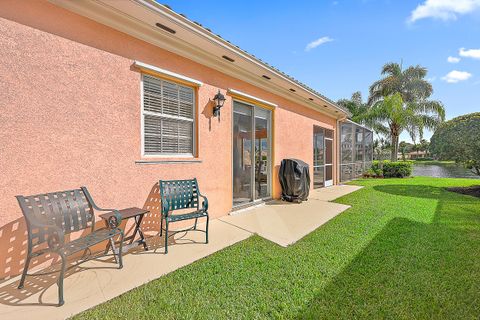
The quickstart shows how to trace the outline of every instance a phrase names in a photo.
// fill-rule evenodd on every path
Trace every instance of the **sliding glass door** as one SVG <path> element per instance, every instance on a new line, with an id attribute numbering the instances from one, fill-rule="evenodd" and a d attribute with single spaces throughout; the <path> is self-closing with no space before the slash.
<path id="1" fill-rule="evenodd" d="M 258 199 L 269 198 L 271 194 L 271 112 L 265 109 L 236 101 L 235 100 L 233 114 L 233 134 L 232 138 L 233 152 L 233 205 L 237 206 L 251 202 Z"/>
<path id="2" fill-rule="evenodd" d="M 253 112 L 252 108 L 238 103 L 234 103 L 233 126 L 233 206 L 248 202 L 253 201 L 252 178 L 253 169 L 252 156 L 252 143 L 253 139 L 252 132 L 253 121 L 252 120 Z"/>
<path id="3" fill-rule="evenodd" d="M 313 137 L 313 153 L 314 157 L 313 162 L 313 188 L 319 188 L 333 185 L 333 131 L 316 126 L 314 126 Z"/>
<path id="4" fill-rule="evenodd" d="M 314 151 L 313 170 L 313 188 L 320 188 L 324 186 L 325 166 L 325 153 L 324 155 L 325 145 L 324 132 L 323 128 L 314 125 L 313 144 Z"/>

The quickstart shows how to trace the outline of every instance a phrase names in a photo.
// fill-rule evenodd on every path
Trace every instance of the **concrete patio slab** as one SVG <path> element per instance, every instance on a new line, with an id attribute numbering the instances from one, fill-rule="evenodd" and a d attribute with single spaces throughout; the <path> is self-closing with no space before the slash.
<path id="1" fill-rule="evenodd" d="M 348 185 L 335 185 L 330 187 L 311 190 L 310 195 L 310 199 L 313 199 L 325 201 L 332 201 L 343 196 L 356 191 L 364 187 L 361 186 Z"/>
<path id="2" fill-rule="evenodd" d="M 349 208 L 350 206 L 313 199 L 298 204 L 296 203 L 290 203 L 277 200 L 272 201 L 260 206 L 236 215 L 227 216 L 219 219 L 232 225 L 243 229 L 248 232 L 255 233 L 273 242 L 285 247 L 294 243 L 319 227 L 337 215 Z"/>
<path id="3" fill-rule="evenodd" d="M 244 210 L 240 213 L 220 218 L 220 220 L 224 221 L 252 233 L 255 233 L 273 242 L 285 247 L 296 242 L 350 207 L 346 205 L 329 202 L 337 198 L 358 190 L 362 187 L 346 185 L 338 185 L 330 187 L 312 190 L 308 201 L 303 202 L 299 204 L 275 200 L 256 207 Z"/>
<path id="4" fill-rule="evenodd" d="M 72 268 L 67 272 L 64 283 L 65 295 L 65 305 L 61 307 L 54 306 L 57 302 L 57 286 L 55 282 L 58 274 L 27 277 L 24 290 L 17 290 L 19 277 L 0 283 L 0 319 L 4 320 L 11 319 L 19 320 L 24 319 L 64 319 L 88 309 L 175 270 L 249 237 L 253 234 L 218 220 L 212 220 L 210 226 L 210 240 L 208 245 L 203 244 L 205 234 L 197 232 L 179 233 L 174 241 L 175 245 L 170 246 L 168 255 L 163 254 L 162 240 L 158 237 L 152 237 L 147 240 L 150 250 L 145 252 L 140 246 L 124 256 L 124 269 L 118 270 L 112 256 L 90 260 Z"/>

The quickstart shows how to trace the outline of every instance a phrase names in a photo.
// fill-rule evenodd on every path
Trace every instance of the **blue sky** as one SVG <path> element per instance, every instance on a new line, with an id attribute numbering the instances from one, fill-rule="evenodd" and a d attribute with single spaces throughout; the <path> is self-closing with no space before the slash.
<path id="1" fill-rule="evenodd" d="M 354 91 L 360 91 L 367 98 L 369 85 L 380 77 L 380 71 L 383 64 L 391 61 L 398 62 L 403 61 L 404 66 L 421 64 L 429 70 L 428 76 L 434 87 L 433 98 L 443 102 L 447 112 L 447 119 L 463 114 L 480 111 L 480 0 L 411 0 L 289 1 L 219 1 L 213 0 L 197 1 L 162 0 L 177 12 L 186 14 L 188 18 L 199 22 L 224 38 L 317 90 L 334 100 L 350 97 Z M 403 134 L 401 138 L 408 141 L 408 135 Z"/>

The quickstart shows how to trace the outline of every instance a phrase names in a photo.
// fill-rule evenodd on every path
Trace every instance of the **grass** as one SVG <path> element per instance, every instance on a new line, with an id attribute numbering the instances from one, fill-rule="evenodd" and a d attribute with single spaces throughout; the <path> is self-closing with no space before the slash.
<path id="1" fill-rule="evenodd" d="M 414 163 L 415 164 L 436 165 L 450 165 L 455 164 L 455 161 L 434 160 L 412 160 Z"/>
<path id="2" fill-rule="evenodd" d="M 74 319 L 230 319 L 279 318 L 294 319 L 383 318 L 404 319 L 419 318 L 479 319 L 480 311 L 480 199 L 445 191 L 445 187 L 473 185 L 476 180 L 417 177 L 404 179 L 361 180 L 354 183 L 365 186 L 359 191 L 341 198 L 337 202 L 352 205 L 350 209 L 288 248 L 283 248 L 259 237 L 255 236 L 125 294 L 79 315 Z"/>

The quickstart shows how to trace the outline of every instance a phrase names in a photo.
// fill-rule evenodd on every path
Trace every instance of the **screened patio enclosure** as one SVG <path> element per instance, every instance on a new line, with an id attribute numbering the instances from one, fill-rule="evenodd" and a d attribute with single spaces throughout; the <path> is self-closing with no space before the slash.
<path id="1" fill-rule="evenodd" d="M 369 129 L 349 120 L 340 123 L 340 182 L 348 181 L 362 176 L 363 173 L 371 167 L 373 159 L 373 132 Z"/>

